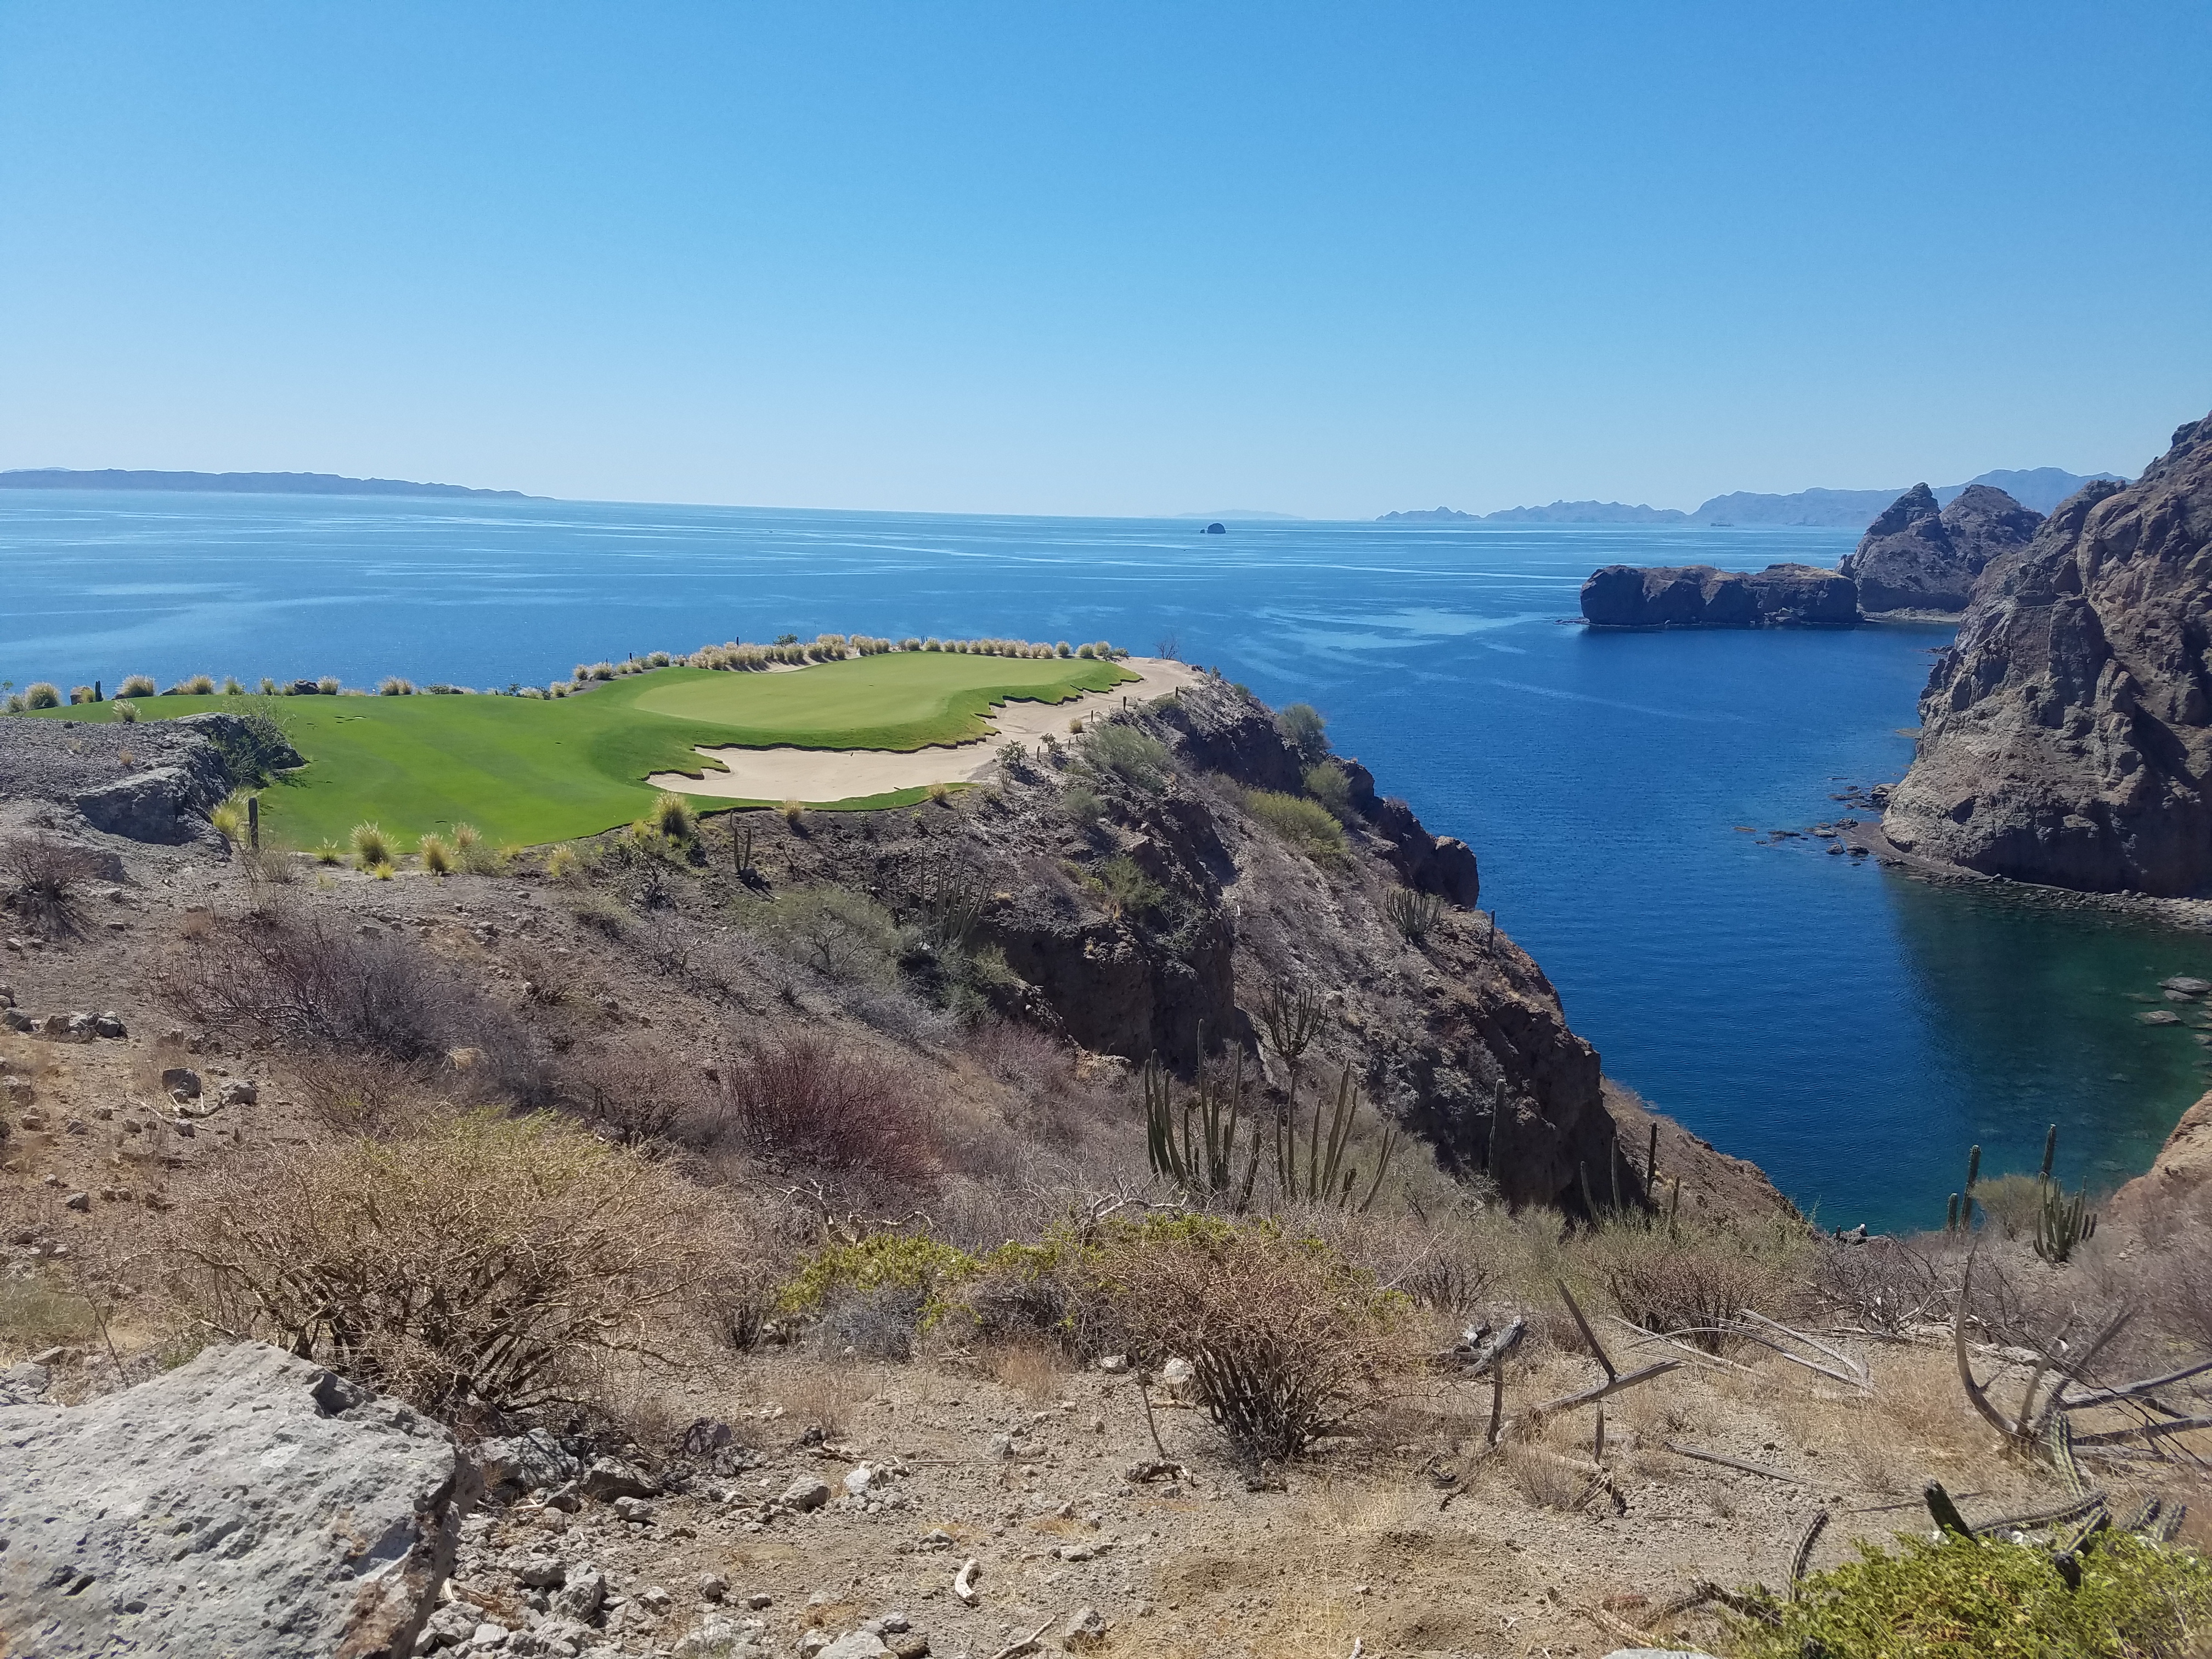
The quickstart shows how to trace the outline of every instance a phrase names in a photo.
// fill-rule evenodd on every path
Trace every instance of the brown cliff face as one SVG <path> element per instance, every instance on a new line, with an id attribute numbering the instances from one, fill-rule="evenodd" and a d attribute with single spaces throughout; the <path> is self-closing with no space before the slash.
<path id="1" fill-rule="evenodd" d="M 1893 793 L 1883 828 L 1900 848 L 1990 874 L 2088 890 L 2187 896 L 2212 890 L 2212 416 L 2178 430 L 2172 448 L 2130 486 L 2093 483 L 2063 505 L 2027 546 L 2000 556 L 1982 576 L 1954 644 L 1940 656 L 1920 702 L 1923 732 L 1913 768 Z"/>
<path id="2" fill-rule="evenodd" d="M 1871 524 L 1855 552 L 1840 562 L 1839 574 L 1856 582 L 1860 608 L 1869 614 L 1899 611 L 1957 612 L 1967 605 L 1977 579 L 1987 566 L 2007 552 L 2027 544 L 2043 521 L 2042 515 L 2027 509 L 2003 491 L 1984 485 L 1968 486 L 1949 506 L 1939 508 L 1933 492 L 1923 483 L 1905 494 Z"/>

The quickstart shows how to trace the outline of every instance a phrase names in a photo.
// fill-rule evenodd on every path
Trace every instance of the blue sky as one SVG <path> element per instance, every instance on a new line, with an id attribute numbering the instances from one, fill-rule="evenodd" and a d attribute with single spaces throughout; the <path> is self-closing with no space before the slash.
<path id="1" fill-rule="evenodd" d="M 434 478 L 586 498 L 1118 515 L 1249 507 L 1346 518 L 1443 502 L 1476 511 L 1566 495 L 1690 506 L 1719 490 L 1953 482 L 1996 465 L 2136 470 L 2212 401 L 2212 8 L 2192 4 L 117 4 L 0 3 L 0 465 L 295 469 Z"/>

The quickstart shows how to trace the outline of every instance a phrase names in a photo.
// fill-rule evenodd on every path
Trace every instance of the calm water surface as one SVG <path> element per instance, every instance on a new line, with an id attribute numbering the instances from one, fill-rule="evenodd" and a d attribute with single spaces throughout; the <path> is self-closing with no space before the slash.
<path id="1" fill-rule="evenodd" d="M 1829 798 L 1846 785 L 1896 778 L 1909 761 L 1915 698 L 1944 629 L 1612 636 L 1569 627 L 1581 578 L 1602 562 L 1832 563 L 1855 539 L 1841 531 L 1246 525 L 1206 538 L 1193 524 L 784 512 L 618 505 L 28 493 L 0 500 L 0 675 L 72 682 L 198 672 L 543 684 L 578 661 L 794 630 L 1111 639 L 1148 652 L 1167 637 L 1274 702 L 1307 699 L 1328 714 L 1337 744 L 1481 857 L 1486 903 L 1543 964 L 1610 1072 L 1838 1224 L 1917 1225 L 1937 1218 L 1973 1141 L 1990 1171 L 2033 1166 L 2046 1123 L 2059 1121 L 2063 1173 L 2107 1183 L 2145 1168 L 2179 1110 L 2206 1085 L 2205 1050 L 2187 1028 L 2147 1028 L 2136 1020 L 2166 974 L 2212 974 L 2212 940 L 1990 895 L 1932 888 L 1802 843 L 1762 847 L 1737 828 L 1801 827 L 1845 811 Z"/>

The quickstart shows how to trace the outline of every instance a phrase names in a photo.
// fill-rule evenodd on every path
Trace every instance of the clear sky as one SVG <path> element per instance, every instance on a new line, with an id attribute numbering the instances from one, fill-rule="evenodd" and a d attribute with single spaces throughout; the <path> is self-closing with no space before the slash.
<path id="1" fill-rule="evenodd" d="M 1687 507 L 1719 491 L 1955 482 L 1990 466 L 2138 470 L 2178 423 L 2212 409 L 2212 6 L 2186 3 L 1452 4 L 702 3 L 0 3 L 0 465 L 325 471 L 446 480 L 582 498 L 1122 515 L 1247 507 L 1346 518 L 1440 502 L 1473 510 L 1583 495 Z"/>

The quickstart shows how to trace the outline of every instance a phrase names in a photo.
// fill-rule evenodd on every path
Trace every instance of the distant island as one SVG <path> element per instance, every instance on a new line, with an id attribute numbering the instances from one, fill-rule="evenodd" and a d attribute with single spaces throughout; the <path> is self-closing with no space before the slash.
<path id="1" fill-rule="evenodd" d="M 1504 523 L 1684 525 L 1859 528 L 1886 509 L 1904 492 L 1900 489 L 1853 490 L 1814 488 L 1787 495 L 1736 492 L 1708 500 L 1693 512 L 1607 501 L 1555 501 L 1546 507 L 1520 507 L 1479 515 L 1443 507 L 1389 513 L 1378 523 Z M 2056 467 L 1988 471 L 1960 485 L 1937 487 L 1933 493 L 1938 506 L 1947 506 L 1970 487 L 1980 484 L 2004 491 L 2021 506 L 2047 514 L 2063 501 L 2092 481 L 2128 482 L 2115 473 L 2076 475 Z"/>
<path id="2" fill-rule="evenodd" d="M 377 478 L 358 478 L 319 473 L 160 471 L 114 469 L 83 470 L 48 468 L 0 471 L 0 489 L 166 491 L 250 494 L 536 499 L 520 491 Z"/>

